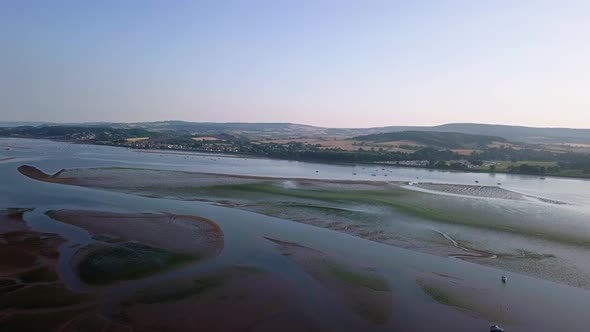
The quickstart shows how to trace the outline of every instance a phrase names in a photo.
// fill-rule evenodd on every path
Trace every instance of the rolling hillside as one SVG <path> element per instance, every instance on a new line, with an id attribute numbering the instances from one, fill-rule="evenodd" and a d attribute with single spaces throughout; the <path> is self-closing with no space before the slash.
<path id="1" fill-rule="evenodd" d="M 59 126 L 100 127 L 110 127 L 123 129 L 138 128 L 156 132 L 181 132 L 185 134 L 218 134 L 222 133 L 239 136 L 276 138 L 297 137 L 333 137 L 344 138 L 383 133 L 416 131 L 425 132 L 443 132 L 502 137 L 512 142 L 519 142 L 533 144 L 572 143 L 590 144 L 590 129 L 548 128 L 541 128 L 517 126 L 466 123 L 454 123 L 428 127 L 424 126 L 390 126 L 367 128 L 329 128 L 289 123 L 246 123 L 240 122 L 224 123 L 173 121 L 159 121 L 157 122 L 118 123 L 105 122 L 101 123 L 81 123 L 59 124 Z M 39 125 L 35 123 L 0 122 L 0 127 L 14 127 L 20 125 Z M 52 124 L 44 126 L 54 126 L 58 124 Z"/>
<path id="2" fill-rule="evenodd" d="M 359 141 L 382 142 L 407 141 L 411 141 L 421 145 L 435 147 L 453 149 L 475 149 L 486 146 L 493 143 L 507 143 L 507 140 L 501 137 L 448 132 L 413 131 L 405 131 L 401 132 L 396 132 L 373 134 L 355 137 L 352 139 Z"/>

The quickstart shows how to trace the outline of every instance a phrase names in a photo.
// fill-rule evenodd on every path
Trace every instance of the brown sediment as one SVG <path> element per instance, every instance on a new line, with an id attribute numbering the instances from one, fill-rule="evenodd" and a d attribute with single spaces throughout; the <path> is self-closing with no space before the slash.
<path id="1" fill-rule="evenodd" d="M 55 183 L 70 184 L 74 183 L 73 179 L 67 178 L 60 178 L 59 175 L 61 171 L 53 175 L 49 175 L 45 173 L 37 168 L 33 166 L 27 165 L 22 165 L 16 169 L 22 174 L 28 177 L 39 181 Z"/>
<path id="2" fill-rule="evenodd" d="M 220 253 L 224 245 L 223 231 L 215 222 L 199 216 L 147 213 L 121 213 L 79 210 L 58 210 L 46 212 L 48 216 L 56 220 L 83 228 L 91 233 L 97 238 L 109 238 L 111 242 L 122 242 L 135 241 L 143 244 L 160 248 L 174 252 L 193 255 L 203 259 L 216 256 Z"/>
<path id="3" fill-rule="evenodd" d="M 7 209 L 0 211 L 0 276 L 9 276 L 43 266 L 53 269 L 59 255 L 57 247 L 62 244 L 64 240 L 56 234 L 43 233 L 32 231 L 23 220 L 23 214 L 29 209 Z"/>
<path id="4" fill-rule="evenodd" d="M 285 280 L 273 274 L 251 268 L 232 267 L 194 277 L 186 277 L 144 289 L 131 296 L 123 304 L 122 315 L 135 331 L 291 331 L 315 331 L 313 324 L 302 312 L 298 306 L 296 289 Z"/>
<path id="5" fill-rule="evenodd" d="M 82 311 L 95 305 L 93 297 L 87 294 L 75 292 L 68 289 L 58 275 L 56 266 L 59 256 L 58 248 L 65 240 L 56 234 L 36 232 L 30 229 L 23 219 L 23 214 L 30 209 L 7 209 L 0 211 L 0 283 L 0 331 L 50 331 L 57 330 L 60 325 Z"/>
<path id="6" fill-rule="evenodd" d="M 90 288 L 85 292 L 79 292 L 68 289 L 57 272 L 56 266 L 59 258 L 58 248 L 65 240 L 55 234 L 42 233 L 31 230 L 23 220 L 25 209 L 0 210 L 0 331 L 40 331 L 71 332 L 94 331 L 137 331 L 125 322 L 115 321 L 113 316 L 102 316 L 102 306 L 110 300 L 102 288 Z M 142 241 L 196 254 L 199 259 L 217 255 L 223 247 L 223 233 L 217 224 L 210 220 L 201 217 L 166 214 L 121 214 L 101 212 L 75 211 L 64 210 L 50 213 L 53 217 L 59 217 L 82 227 L 86 226 L 91 231 L 104 231 L 121 241 Z M 164 255 L 174 260 L 165 262 L 171 266 L 188 259 L 189 255 L 178 255 L 154 249 L 155 253 Z M 122 246 L 129 243 L 131 248 L 147 248 L 135 242 L 126 242 L 110 246 Z M 259 282 L 260 286 L 272 284 L 272 280 L 266 279 Z M 160 315 L 153 315 L 156 321 L 163 320 L 162 324 L 168 322 Z M 188 318 L 190 307 L 185 307 L 183 314 Z M 248 287 L 241 284 L 234 291 Z M 274 308 L 276 303 L 271 303 L 266 308 Z M 258 303 L 249 303 L 248 306 L 255 307 Z M 180 324 L 176 330 L 184 330 Z M 205 308 L 206 301 L 200 305 Z M 219 313 L 225 313 L 219 308 Z M 158 256 L 157 260 L 165 256 Z"/>
<path id="7" fill-rule="evenodd" d="M 304 271 L 320 283 L 334 299 L 336 303 L 343 303 L 360 317 L 374 324 L 383 324 L 389 322 L 393 310 L 391 289 L 387 283 L 377 274 L 372 269 L 347 262 L 340 258 L 328 255 L 322 252 L 296 243 L 279 240 L 265 237 L 279 246 L 281 253 L 302 267 Z"/>

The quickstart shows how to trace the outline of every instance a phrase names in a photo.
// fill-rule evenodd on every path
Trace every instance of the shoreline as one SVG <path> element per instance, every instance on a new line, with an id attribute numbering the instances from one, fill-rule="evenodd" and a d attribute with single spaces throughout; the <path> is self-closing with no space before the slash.
<path id="1" fill-rule="evenodd" d="M 256 159 L 279 160 L 330 165 L 343 165 L 347 166 L 362 165 L 368 165 L 382 167 L 386 166 L 389 167 L 427 170 L 434 170 L 443 172 L 460 173 L 504 174 L 509 175 L 525 176 L 537 178 L 545 177 L 583 180 L 590 181 L 590 174 L 583 176 L 563 174 L 540 174 L 514 173 L 501 171 L 497 171 L 473 169 L 456 170 L 447 168 L 435 167 L 430 167 L 410 166 L 391 164 L 388 162 L 334 162 L 322 160 L 310 159 L 306 159 L 302 160 L 286 158 L 280 158 L 262 155 L 248 153 L 226 152 L 191 150 L 165 149 L 145 149 L 111 144 L 87 142 L 81 142 L 65 140 L 43 138 L 27 137 L 17 137 L 3 136 L 2 138 L 31 139 L 38 140 L 44 140 L 63 143 L 76 144 L 82 144 L 113 147 L 127 149 L 135 151 L 142 151 L 146 153 L 183 154 L 191 154 L 203 156 L 212 155 L 227 158 L 243 158 Z M 166 151 L 172 151 L 167 153 Z"/>

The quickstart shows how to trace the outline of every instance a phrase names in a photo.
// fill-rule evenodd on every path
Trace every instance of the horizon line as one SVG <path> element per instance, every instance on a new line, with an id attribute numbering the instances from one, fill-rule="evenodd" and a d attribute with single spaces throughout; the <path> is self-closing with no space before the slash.
<path id="1" fill-rule="evenodd" d="M 368 129 L 394 127 L 408 127 L 431 128 L 449 125 L 481 125 L 494 126 L 519 127 L 541 129 L 560 129 L 583 130 L 590 130 L 590 128 L 570 127 L 549 127 L 514 124 L 488 123 L 470 122 L 449 122 L 433 125 L 399 125 L 393 124 L 377 126 L 359 127 L 333 127 L 285 121 L 284 122 L 278 121 L 195 121 L 172 119 L 167 120 L 139 121 L 85 121 L 79 122 L 73 121 L 69 122 L 65 121 L 42 121 L 44 120 L 34 121 L 30 120 L 26 121 L 12 120 L 14 121 L 0 121 L 0 124 L 23 123 L 23 124 L 32 123 L 37 123 L 37 125 L 78 125 L 101 124 L 133 124 L 148 123 L 171 122 L 180 122 L 200 124 L 286 124 L 328 129 Z"/>

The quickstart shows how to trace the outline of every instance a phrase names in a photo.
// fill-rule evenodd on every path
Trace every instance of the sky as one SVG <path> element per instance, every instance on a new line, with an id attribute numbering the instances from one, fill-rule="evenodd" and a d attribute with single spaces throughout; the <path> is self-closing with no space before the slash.
<path id="1" fill-rule="evenodd" d="M 42 121 L 65 122 L 107 121 L 122 122 L 169 120 L 232 122 L 289 122 L 331 127 L 362 127 L 396 125 L 433 125 L 455 122 L 469 122 L 554 127 L 590 128 L 590 1 L 513 1 L 461 1 L 281 0 L 215 1 L 148 0 L 54 1 L 0 0 L 0 121 Z"/>

